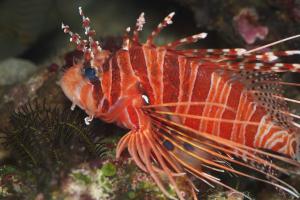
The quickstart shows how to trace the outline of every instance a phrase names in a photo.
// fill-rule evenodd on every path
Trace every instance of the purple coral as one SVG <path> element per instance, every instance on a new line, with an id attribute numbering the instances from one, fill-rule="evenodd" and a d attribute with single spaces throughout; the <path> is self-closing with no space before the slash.
<path id="1" fill-rule="evenodd" d="M 239 14 L 234 17 L 234 22 L 235 28 L 237 31 L 243 38 L 247 44 L 253 44 L 256 40 L 257 38 L 261 39 L 261 40 L 265 38 L 268 33 L 269 32 L 268 27 L 259 25 L 257 11 L 256 13 L 255 9 L 249 8 L 245 8 L 241 10 Z"/>

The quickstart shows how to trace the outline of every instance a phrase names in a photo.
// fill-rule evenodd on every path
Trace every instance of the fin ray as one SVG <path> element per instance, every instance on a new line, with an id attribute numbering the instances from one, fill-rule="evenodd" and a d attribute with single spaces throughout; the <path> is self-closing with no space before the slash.
<path id="1" fill-rule="evenodd" d="M 186 131 L 208 140 L 211 141 L 216 141 L 220 144 L 231 148 L 233 147 L 241 151 L 246 153 L 248 151 L 263 156 L 267 156 L 273 159 L 279 160 L 296 167 L 300 167 L 300 163 L 291 159 L 285 157 L 254 148 L 238 143 L 207 133 L 203 132 L 199 132 L 194 129 L 191 128 L 175 122 L 171 121 L 159 116 L 151 115 L 152 119 L 156 120 L 160 122 L 164 122 L 177 127 L 185 130 Z M 285 173 L 289 173 L 285 170 L 282 170 L 287 172 Z"/>
<path id="2" fill-rule="evenodd" d="M 207 144 L 208 143 L 197 141 L 194 142 L 195 139 L 190 138 L 186 139 L 185 140 L 184 136 L 176 135 L 175 137 L 179 140 L 183 141 L 184 143 L 188 143 L 194 147 L 209 154 L 218 158 L 221 158 L 227 161 L 231 162 L 249 169 L 257 172 L 271 179 L 272 180 L 276 181 L 281 184 L 288 188 L 288 190 L 293 192 L 293 194 L 298 194 L 297 190 L 290 185 L 276 177 L 260 169 L 244 163 L 240 161 L 230 158 L 219 153 L 213 151 L 208 148 L 206 148 Z M 221 165 L 217 165 L 215 166 L 219 168 L 214 168 L 210 166 L 202 165 L 203 166 L 208 167 L 216 171 L 218 171 L 218 169 L 221 169 L 226 170 L 239 175 L 245 176 L 246 174 L 237 170 L 231 169 L 227 166 Z M 266 179 L 261 179 L 251 175 L 247 175 L 248 178 L 250 178 L 258 180 L 272 185 L 272 182 L 265 180 Z M 176 145 L 183 151 L 188 154 L 190 154 L 189 152 L 183 149 L 182 148 L 179 144 Z M 163 133 L 158 133 L 163 137 L 167 137 L 168 136 L 161 134 Z M 176 143 L 175 139 L 174 141 L 173 139 L 174 143 Z M 164 128 L 165 130 L 168 128 Z M 198 143 L 199 145 L 195 144 Z M 212 163 L 207 163 L 210 164 Z M 243 174 L 238 174 L 241 173 Z M 273 185 L 276 186 L 278 185 Z"/>

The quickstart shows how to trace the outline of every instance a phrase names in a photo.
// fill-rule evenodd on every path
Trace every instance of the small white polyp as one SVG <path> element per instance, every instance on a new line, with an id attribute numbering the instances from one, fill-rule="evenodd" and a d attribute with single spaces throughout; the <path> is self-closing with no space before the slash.
<path id="1" fill-rule="evenodd" d="M 95 117 L 91 116 L 88 116 L 84 118 L 85 123 L 86 125 L 90 125 L 90 123 L 93 119 Z"/>
<path id="2" fill-rule="evenodd" d="M 75 110 L 76 106 L 75 102 L 74 104 L 73 102 L 72 105 L 70 109 L 73 111 Z"/>

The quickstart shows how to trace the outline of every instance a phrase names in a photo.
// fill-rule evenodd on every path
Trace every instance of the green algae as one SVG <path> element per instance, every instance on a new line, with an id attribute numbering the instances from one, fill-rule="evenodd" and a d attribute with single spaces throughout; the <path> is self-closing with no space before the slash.
<path id="1" fill-rule="evenodd" d="M 111 163 L 107 163 L 103 165 L 101 169 L 102 172 L 104 176 L 109 177 L 115 176 L 116 174 L 116 172 L 117 170 L 115 165 Z"/>

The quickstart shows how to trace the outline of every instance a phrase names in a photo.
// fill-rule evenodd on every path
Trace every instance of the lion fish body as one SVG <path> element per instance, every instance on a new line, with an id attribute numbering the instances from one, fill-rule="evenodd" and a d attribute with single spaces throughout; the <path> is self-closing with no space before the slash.
<path id="1" fill-rule="evenodd" d="M 161 23 L 144 44 L 138 43 L 138 33 L 141 29 L 144 21 L 143 15 L 139 17 L 132 39 L 125 35 L 122 48 L 114 53 L 101 49 L 97 41 L 93 40 L 88 20 L 80 10 L 88 40 L 82 40 L 78 35 L 71 32 L 68 26 L 63 26 L 64 32 L 71 34 L 71 39 L 84 54 L 84 61 L 75 64 L 65 72 L 61 80 L 61 85 L 64 92 L 73 103 L 86 111 L 89 116 L 86 120 L 87 124 L 93 118 L 99 118 L 107 122 L 113 122 L 131 130 L 118 142 L 117 153 L 118 158 L 126 148 L 136 164 L 144 171 L 149 173 L 165 195 L 171 198 L 161 177 L 161 171 L 165 174 L 181 200 L 185 198 L 177 184 L 178 177 L 184 177 L 188 184 L 194 187 L 191 177 L 195 176 L 209 185 L 220 185 L 232 191 L 237 191 L 210 174 L 211 171 L 225 171 L 270 184 L 295 196 L 299 195 L 295 189 L 275 176 L 271 171 L 278 171 L 284 173 L 291 173 L 287 170 L 275 164 L 270 160 L 278 160 L 299 167 L 299 163 L 289 158 L 295 158 L 299 156 L 298 139 L 299 130 L 289 110 L 282 91 L 283 84 L 276 72 L 289 71 L 300 72 L 297 64 L 272 63 L 271 60 L 278 56 L 287 56 L 298 52 L 292 51 L 257 54 L 241 54 L 241 49 L 231 49 L 215 50 L 211 49 L 189 50 L 177 50 L 176 47 L 185 43 L 191 43 L 206 36 L 202 33 L 179 40 L 161 47 L 156 47 L 152 42 L 153 38 L 159 33 L 161 29 L 171 23 L 172 13 Z M 255 171 L 258 175 L 249 175 L 246 170 Z M 195 189 L 192 189 L 192 196 L 196 199 Z M 241 169 L 236 169 L 231 165 L 238 165 Z M 281 154 L 274 154 L 269 151 Z"/>

